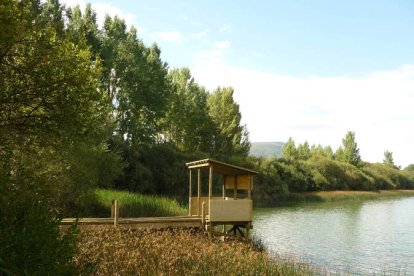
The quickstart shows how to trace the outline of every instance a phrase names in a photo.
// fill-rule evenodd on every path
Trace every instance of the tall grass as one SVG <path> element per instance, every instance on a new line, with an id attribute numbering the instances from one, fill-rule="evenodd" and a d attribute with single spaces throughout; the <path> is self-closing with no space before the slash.
<path id="1" fill-rule="evenodd" d="M 185 230 L 128 230 L 108 228 L 94 231 L 86 231 L 82 233 L 80 241 L 80 250 L 74 259 L 75 264 L 83 271 L 88 271 L 95 275 L 305 275 L 326 274 L 317 272 L 308 265 L 292 261 L 270 258 L 266 252 L 255 251 L 252 244 L 235 241 L 224 242 L 213 240 L 200 232 Z"/>
<path id="2" fill-rule="evenodd" d="M 97 189 L 95 192 L 95 202 L 91 204 L 87 216 L 104 217 L 110 217 L 111 203 L 114 199 L 118 200 L 120 217 L 148 217 L 171 216 L 178 216 L 187 214 L 187 209 L 180 205 L 176 200 L 163 197 L 144 195 L 136 193 L 132 193 L 123 191 L 118 191 L 106 189 Z"/>

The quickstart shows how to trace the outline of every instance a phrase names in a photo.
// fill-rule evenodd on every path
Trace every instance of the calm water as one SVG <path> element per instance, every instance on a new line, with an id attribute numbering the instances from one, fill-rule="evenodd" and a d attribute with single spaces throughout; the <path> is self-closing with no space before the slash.
<path id="1" fill-rule="evenodd" d="M 255 210 L 254 217 L 254 233 L 260 237 L 271 253 L 284 257 L 294 257 L 325 268 L 332 272 L 347 272 L 367 274 L 377 273 L 414 275 L 414 197 L 382 201 L 374 201 L 362 203 L 330 203 L 303 205 L 296 207 L 283 207 Z"/>

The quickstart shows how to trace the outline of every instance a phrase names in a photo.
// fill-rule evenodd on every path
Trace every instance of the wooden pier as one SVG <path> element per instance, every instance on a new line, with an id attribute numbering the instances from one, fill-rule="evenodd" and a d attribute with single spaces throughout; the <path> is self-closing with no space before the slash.
<path id="1" fill-rule="evenodd" d="M 202 221 L 200 217 L 196 216 L 177 216 L 173 217 L 151 217 L 129 218 L 81 218 L 77 220 L 76 218 L 64 218 L 61 222 L 61 228 L 68 228 L 72 225 L 77 221 L 77 227 L 84 230 L 96 228 L 98 226 L 102 226 L 123 227 L 131 229 L 148 228 L 167 228 L 171 227 L 184 228 L 202 228 Z"/>
<path id="2" fill-rule="evenodd" d="M 231 235 L 235 236 L 238 235 L 248 238 L 250 230 L 252 227 L 253 215 L 252 208 L 253 204 L 251 193 L 253 186 L 253 175 L 258 174 L 255 171 L 228 164 L 211 159 L 205 159 L 187 163 L 186 164 L 189 170 L 189 205 L 188 216 L 123 218 L 119 217 L 119 206 L 117 200 L 112 201 L 111 218 L 66 218 L 61 221 L 61 228 L 67 228 L 76 223 L 80 229 L 92 229 L 98 226 L 104 226 L 123 227 L 131 229 L 144 228 L 167 228 L 171 227 L 188 228 L 199 228 L 213 235 L 219 235 L 224 236 Z M 219 176 L 221 189 L 221 196 L 213 196 L 213 175 Z M 202 173 L 208 174 L 208 194 L 202 194 L 203 188 Z M 197 193 L 193 192 L 194 180 L 193 171 L 197 173 Z"/>

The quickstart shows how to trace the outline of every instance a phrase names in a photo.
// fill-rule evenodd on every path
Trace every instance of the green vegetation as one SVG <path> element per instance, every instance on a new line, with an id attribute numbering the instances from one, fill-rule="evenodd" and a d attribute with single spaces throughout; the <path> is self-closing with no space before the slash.
<path id="1" fill-rule="evenodd" d="M 176 200 L 162 197 L 119 191 L 104 189 L 95 189 L 96 201 L 87 211 L 89 216 L 94 217 L 110 217 L 111 203 L 114 198 L 119 201 L 119 215 L 122 217 L 145 217 L 168 216 L 176 216 L 185 215 L 188 213 L 187 208 L 180 206 Z"/>
<path id="2" fill-rule="evenodd" d="M 279 195 L 273 198 L 271 202 L 258 201 L 254 204 L 259 207 L 262 206 L 267 206 L 271 205 L 276 206 L 283 206 L 295 204 L 306 203 L 340 202 L 354 202 L 370 200 L 378 200 L 394 198 L 409 197 L 414 196 L 414 190 L 380 190 L 378 191 L 324 191 L 316 192 L 294 193 L 290 193 L 283 195 Z"/>
<path id="3" fill-rule="evenodd" d="M 0 7 L 0 142 L 0 273 L 17 274 L 67 274 L 76 273 L 72 264 L 66 261 L 75 251 L 76 232 L 59 233 L 58 225 L 62 217 L 101 212 L 109 200 L 103 204 L 97 199 L 114 196 L 113 192 L 96 188 L 114 189 L 144 194 L 176 196 L 184 199 L 188 196 L 187 174 L 184 162 L 211 157 L 260 171 L 255 188 L 255 199 L 274 203 L 278 196 L 292 193 L 328 190 L 414 189 L 414 171 L 411 165 L 403 170 L 390 165 L 392 156 L 388 153 L 386 164 L 370 164 L 361 162 L 354 132 L 348 132 L 340 149 L 334 154 L 332 148 L 305 144 L 295 146 L 293 139 L 288 142 L 282 159 L 248 158 L 250 145 L 247 127 L 241 124 L 240 107 L 233 97 L 234 91 L 231 87 L 219 87 L 210 92 L 195 82 L 189 70 L 169 68 L 156 44 L 147 46 L 140 40 L 134 27 L 129 29 L 121 18 L 107 16 L 102 28 L 98 27 L 95 13 L 88 4 L 83 12 L 77 7 L 67 9 L 56 0 L 3 0 Z M 138 215 L 177 214 L 182 212 L 180 207 L 155 198 L 137 200 L 132 194 L 115 194 L 123 197 L 125 214 Z"/>
<path id="4" fill-rule="evenodd" d="M 309 200 L 313 195 L 298 196 L 297 193 L 324 191 L 347 190 L 370 191 L 404 189 L 414 189 L 414 174 L 409 165 L 404 171 L 391 164 L 392 153 L 387 153 L 388 159 L 381 163 L 368 163 L 361 161 L 354 133 L 349 131 L 343 141 L 343 145 L 333 154 L 332 148 L 313 145 L 310 148 L 307 142 L 296 146 L 294 141 L 291 137 L 284 147 L 282 159 L 270 158 L 266 159 L 260 158 L 249 158 L 251 162 L 260 174 L 256 177 L 254 198 L 259 205 L 277 205 L 281 202 Z M 314 197 L 314 201 L 319 201 L 318 197 Z"/>
<path id="5" fill-rule="evenodd" d="M 80 251 L 75 257 L 74 261 L 80 271 L 88 271 L 92 266 L 96 275 L 110 275 L 114 274 L 127 275 L 320 275 L 324 273 L 304 264 L 292 260 L 288 261 L 277 258 L 270 258 L 265 251 L 257 252 L 252 244 L 234 241 L 225 242 L 213 241 L 208 237 L 199 232 L 178 230 L 164 231 L 149 230 L 139 231 L 116 229 L 103 229 L 95 231 L 86 231 L 81 235 L 80 244 Z"/>

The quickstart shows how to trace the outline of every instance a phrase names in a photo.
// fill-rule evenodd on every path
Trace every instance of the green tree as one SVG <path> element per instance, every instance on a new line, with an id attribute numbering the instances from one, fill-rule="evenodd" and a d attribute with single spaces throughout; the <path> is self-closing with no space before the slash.
<path id="1" fill-rule="evenodd" d="M 326 146 L 323 150 L 323 154 L 326 158 L 331 159 L 335 158 L 334 157 L 334 154 L 332 149 L 331 146 Z"/>
<path id="2" fill-rule="evenodd" d="M 72 235 L 63 235 L 59 230 L 59 218 L 64 210 L 81 203 L 89 194 L 90 189 L 97 181 L 96 162 L 105 152 L 107 139 L 111 133 L 109 118 L 109 101 L 99 88 L 101 69 L 99 61 L 92 63 L 89 50 L 75 45 L 63 35 L 59 34 L 59 17 L 54 17 L 50 20 L 50 1 L 43 6 L 37 1 L 6 1 L 0 10 L 0 17 L 2 21 L 2 39 L 0 43 L 0 154 L 0 238 L 0 271 L 12 274 L 67 274 L 73 271 L 69 261 L 73 248 Z M 60 7 L 56 0 L 55 7 Z"/>
<path id="3" fill-rule="evenodd" d="M 85 44 L 89 46 L 92 53 L 92 59 L 94 60 L 100 56 L 101 46 L 101 32 L 99 31 L 96 19 L 96 13 L 92 10 L 90 2 L 88 3 L 83 14 L 82 13 L 79 6 L 76 6 L 67 10 L 67 17 L 68 19 L 66 31 L 68 35 L 73 42 L 78 45 L 83 45 Z"/>
<path id="4" fill-rule="evenodd" d="M 358 167 L 362 165 L 362 161 L 359 153 L 359 149 L 355 140 L 355 133 L 351 131 L 348 131 L 344 139 L 342 141 L 342 146 L 337 150 L 336 155 L 336 160 L 351 164 L 357 167 Z"/>
<path id="5" fill-rule="evenodd" d="M 161 130 L 161 119 L 165 114 L 168 102 L 170 98 L 170 88 L 167 81 L 167 65 L 160 58 L 160 49 L 155 44 L 147 48 L 137 37 L 136 29 L 133 27 L 126 33 L 126 23 L 117 17 L 111 18 L 108 15 L 105 20 L 102 38 L 102 47 L 101 54 L 103 61 L 105 67 L 103 77 L 106 90 L 111 100 L 114 104 L 114 113 L 117 123 L 115 134 L 133 144 L 151 144 L 155 142 L 158 134 Z"/>
<path id="6" fill-rule="evenodd" d="M 282 158 L 288 160 L 297 160 L 298 156 L 298 153 L 295 144 L 294 140 L 290 137 L 286 143 L 285 143 L 282 154 Z"/>
<path id="7" fill-rule="evenodd" d="M 309 145 L 307 141 L 306 140 L 303 144 L 299 144 L 297 148 L 297 155 L 298 159 L 302 160 L 306 160 L 310 158 L 311 154 L 311 151 Z"/>
<path id="8" fill-rule="evenodd" d="M 250 143 L 248 137 L 248 132 L 246 126 L 241 125 L 241 115 L 238 104 L 234 100 L 233 95 L 234 91 L 232 87 L 222 88 L 219 87 L 211 93 L 208 99 L 208 105 L 211 117 L 216 127 L 216 132 L 213 139 L 214 139 L 213 145 L 215 153 L 226 155 L 235 154 L 233 155 L 247 156 L 250 148 Z"/>
<path id="9" fill-rule="evenodd" d="M 393 153 L 387 150 L 384 153 L 384 157 L 383 162 L 384 164 L 391 167 L 395 167 L 394 161 L 393 158 Z"/>
<path id="10" fill-rule="evenodd" d="M 169 72 L 169 78 L 171 82 L 173 93 L 166 116 L 164 120 L 165 128 L 164 136 L 167 141 L 171 142 L 181 149 L 187 151 L 196 151 L 211 152 L 212 148 L 212 141 L 214 126 L 210 116 L 207 103 L 208 93 L 194 81 L 188 68 L 182 69 L 174 69 Z"/>
<path id="11" fill-rule="evenodd" d="M 409 171 L 414 172 L 414 164 L 409 164 L 408 166 L 404 168 L 405 171 Z"/>

